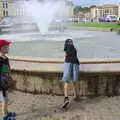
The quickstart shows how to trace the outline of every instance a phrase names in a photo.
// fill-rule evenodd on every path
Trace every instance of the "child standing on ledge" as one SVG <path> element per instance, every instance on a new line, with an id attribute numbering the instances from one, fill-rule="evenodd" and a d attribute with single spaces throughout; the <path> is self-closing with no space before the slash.
<path id="1" fill-rule="evenodd" d="M 64 47 L 65 55 L 64 70 L 63 76 L 62 80 L 64 81 L 64 102 L 62 107 L 65 108 L 69 103 L 70 102 L 68 96 L 68 84 L 72 82 L 74 93 L 74 99 L 75 101 L 79 101 L 79 64 L 80 64 L 78 59 L 77 56 L 77 52 L 75 47 L 74 46 L 72 39 L 67 39 L 65 42 Z"/>
<path id="2" fill-rule="evenodd" d="M 1 108 L 3 119 L 4 120 L 5 116 L 6 117 L 8 113 L 8 90 L 9 86 L 10 74 L 10 69 L 9 60 L 7 56 L 6 55 L 9 51 L 9 44 L 13 43 L 5 40 L 0 40 L 0 96 Z"/>

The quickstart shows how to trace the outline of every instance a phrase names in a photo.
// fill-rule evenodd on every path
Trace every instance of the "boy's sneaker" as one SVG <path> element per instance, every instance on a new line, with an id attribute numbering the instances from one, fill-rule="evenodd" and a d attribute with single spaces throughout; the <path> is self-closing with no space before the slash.
<path id="1" fill-rule="evenodd" d="M 7 115 L 10 117 L 16 117 L 16 113 L 14 112 L 7 112 Z"/>
<path id="2" fill-rule="evenodd" d="M 6 114 L 3 118 L 3 120 L 7 120 L 9 116 L 7 115 Z"/>
<path id="3" fill-rule="evenodd" d="M 62 108 L 66 108 L 69 104 L 70 102 L 67 96 L 66 98 L 65 96 L 64 100 L 64 104 L 63 102 Z"/>
<path id="4" fill-rule="evenodd" d="M 16 118 L 12 117 L 8 117 L 8 119 L 6 120 L 16 120 Z"/>

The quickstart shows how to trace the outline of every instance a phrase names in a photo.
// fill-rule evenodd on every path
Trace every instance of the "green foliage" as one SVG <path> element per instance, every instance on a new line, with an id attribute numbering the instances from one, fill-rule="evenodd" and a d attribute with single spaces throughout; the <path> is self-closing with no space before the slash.
<path id="1" fill-rule="evenodd" d="M 78 14 L 80 12 L 84 12 L 85 13 L 90 11 L 90 7 L 86 7 L 76 6 L 74 9 L 74 15 Z"/>
<path id="2" fill-rule="evenodd" d="M 96 7 L 96 5 L 92 5 L 92 6 L 89 7 L 92 8 Z"/>

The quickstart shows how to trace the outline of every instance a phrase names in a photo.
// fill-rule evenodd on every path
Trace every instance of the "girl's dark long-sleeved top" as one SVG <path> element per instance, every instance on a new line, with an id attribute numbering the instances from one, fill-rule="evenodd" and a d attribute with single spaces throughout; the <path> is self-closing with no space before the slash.
<path id="1" fill-rule="evenodd" d="M 68 46 L 64 48 L 64 50 L 66 54 L 65 58 L 65 62 L 70 62 L 74 64 L 80 64 L 78 59 L 77 56 L 77 52 L 75 47 L 73 46 Z"/>

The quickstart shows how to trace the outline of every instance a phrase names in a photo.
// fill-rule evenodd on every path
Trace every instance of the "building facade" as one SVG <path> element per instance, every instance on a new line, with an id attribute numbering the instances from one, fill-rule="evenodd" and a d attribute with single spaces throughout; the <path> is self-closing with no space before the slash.
<path id="1" fill-rule="evenodd" d="M 91 15 L 91 18 L 96 19 L 94 18 L 98 19 L 100 17 L 106 17 L 108 15 L 113 15 L 120 16 L 120 4 L 115 4 L 117 5 L 110 4 L 112 5 L 108 5 L 98 6 L 93 8 L 92 7 L 90 11 Z"/>
<path id="2" fill-rule="evenodd" d="M 2 1 L 4 0 L 0 0 L 0 19 L 8 16 L 8 1 L 6 0 Z"/>

